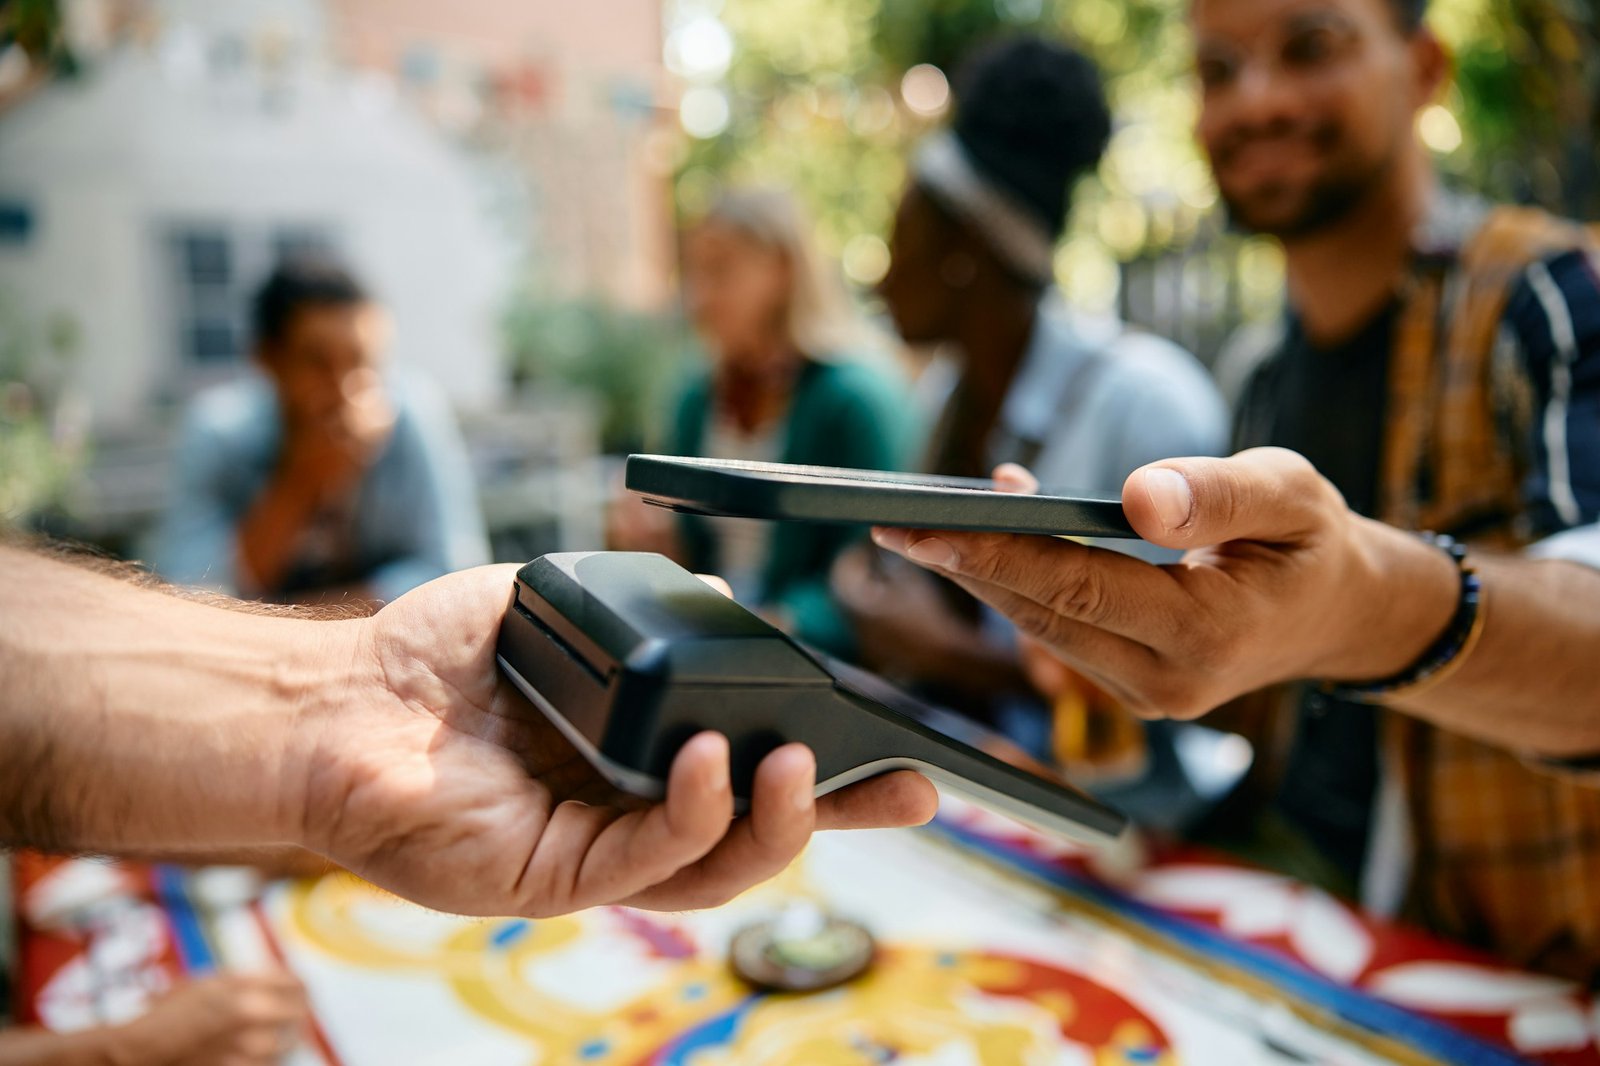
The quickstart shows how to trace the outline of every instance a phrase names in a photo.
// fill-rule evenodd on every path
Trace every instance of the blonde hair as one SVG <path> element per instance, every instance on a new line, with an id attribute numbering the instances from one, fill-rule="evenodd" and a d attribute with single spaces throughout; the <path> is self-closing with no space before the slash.
<path id="1" fill-rule="evenodd" d="M 744 186 L 724 190 L 704 213 L 694 219 L 690 230 L 707 225 L 720 226 L 745 238 L 761 248 L 777 252 L 788 261 L 791 278 L 785 326 L 789 340 L 797 350 L 810 358 L 827 361 L 870 343 L 868 331 L 851 306 L 839 276 L 816 250 L 809 221 L 791 192 L 777 186 Z"/>

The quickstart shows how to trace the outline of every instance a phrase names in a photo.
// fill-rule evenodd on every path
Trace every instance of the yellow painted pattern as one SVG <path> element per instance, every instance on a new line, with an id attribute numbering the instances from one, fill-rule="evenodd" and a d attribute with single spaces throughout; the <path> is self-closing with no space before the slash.
<path id="1" fill-rule="evenodd" d="M 719 958 L 709 958 L 682 940 L 670 918 L 602 911 L 525 923 L 445 919 L 417 910 L 351 877 L 331 877 L 294 886 L 287 895 L 287 931 L 302 944 L 351 966 L 445 982 L 472 1015 L 530 1042 L 531 1062 L 634 1066 L 683 1061 L 698 1066 L 873 1066 L 890 1050 L 898 1057 L 931 1056 L 956 1046 L 986 1066 L 1019 1066 L 1058 1061 L 1062 1048 L 1077 1046 L 1098 1066 L 1177 1066 L 1165 1042 L 1136 1010 L 1122 1018 L 1083 1019 L 1071 983 L 1088 981 L 1023 960 L 977 952 L 949 952 L 931 946 L 903 944 L 884 949 L 868 974 L 840 990 L 809 996 L 772 995 L 755 998 Z M 581 946 L 592 951 L 603 938 L 637 948 L 637 967 L 659 966 L 659 979 L 632 996 L 596 1009 L 566 998 L 536 977 L 541 966 Z M 742 1007 L 742 1017 L 728 1036 L 681 1059 L 661 1057 L 678 1037 Z M 788 899 L 813 895 L 798 864 L 762 892 Z M 1074 1040 L 1079 1022 L 1092 1022 L 1100 1047 Z M 416 936 L 396 935 L 394 918 L 416 915 Z M 663 963 L 650 942 L 658 934 L 665 948 L 680 948 L 682 956 Z"/>

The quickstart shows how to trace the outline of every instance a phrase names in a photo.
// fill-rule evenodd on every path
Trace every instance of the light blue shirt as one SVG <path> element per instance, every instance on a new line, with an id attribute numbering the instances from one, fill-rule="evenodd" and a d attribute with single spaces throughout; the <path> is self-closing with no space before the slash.
<path id="1" fill-rule="evenodd" d="M 1030 343 L 1006 397 L 990 448 L 989 465 L 1017 458 L 1019 445 L 1033 452 L 1027 462 L 1045 492 L 1079 493 L 1120 499 L 1124 481 L 1134 470 L 1161 459 L 1224 454 L 1229 438 L 1229 413 L 1208 371 L 1189 352 L 1157 336 L 1129 329 L 1115 318 L 1088 315 L 1069 308 L 1056 292 L 1042 299 Z M 1101 541 L 1101 545 L 1163 563 L 1177 554 L 1137 541 Z"/>
<path id="2" fill-rule="evenodd" d="M 1228 442 L 1229 417 L 1218 390 L 1205 368 L 1187 351 L 1155 335 L 1130 330 L 1115 319 L 1075 312 L 1054 295 L 1042 301 L 1027 351 L 1005 399 L 1000 418 L 1001 433 L 1039 443 L 1032 470 L 1045 488 L 1070 489 L 1119 496 L 1126 477 L 1140 467 L 1160 459 L 1220 454 Z"/>
<path id="3" fill-rule="evenodd" d="M 358 486 L 351 516 L 349 562 L 358 579 L 386 602 L 442 574 L 488 562 L 489 548 L 469 460 L 459 430 L 439 393 L 393 377 L 388 383 L 397 416 L 391 437 Z M 270 382 L 257 373 L 198 395 L 186 416 L 176 453 L 171 496 L 150 552 L 157 572 L 172 582 L 240 594 L 236 530 L 272 476 L 280 455 L 282 428 L 276 393 Z"/>

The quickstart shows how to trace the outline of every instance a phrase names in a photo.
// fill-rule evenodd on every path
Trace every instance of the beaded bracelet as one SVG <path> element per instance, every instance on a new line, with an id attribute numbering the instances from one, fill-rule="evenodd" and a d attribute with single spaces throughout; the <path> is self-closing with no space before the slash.
<path id="1" fill-rule="evenodd" d="M 1324 682 L 1320 688 L 1329 696 L 1349 701 L 1373 703 L 1417 694 L 1442 682 L 1458 668 L 1478 641 L 1483 630 L 1482 583 L 1474 569 L 1466 565 L 1467 549 L 1451 537 L 1427 532 L 1419 535 L 1423 540 L 1443 550 L 1456 564 L 1460 578 L 1460 591 L 1456 610 L 1444 633 L 1407 669 L 1391 677 L 1373 682 L 1351 683 Z"/>

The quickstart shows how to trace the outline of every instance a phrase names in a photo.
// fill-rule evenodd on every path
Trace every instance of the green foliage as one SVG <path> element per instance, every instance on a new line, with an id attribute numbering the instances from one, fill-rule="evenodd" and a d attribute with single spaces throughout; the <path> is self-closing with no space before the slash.
<path id="1" fill-rule="evenodd" d="M 854 237 L 886 237 L 908 149 L 934 122 L 910 112 L 899 100 L 899 79 L 910 66 L 928 62 L 952 73 L 970 48 L 995 35 L 1022 30 L 1057 34 L 1091 53 L 1104 72 L 1120 129 L 1099 176 L 1079 192 L 1080 213 L 1062 258 L 1102 274 L 1116 262 L 1180 246 L 1200 231 L 1216 197 L 1191 133 L 1196 107 L 1184 0 L 723 0 L 717 10 L 737 46 L 723 86 L 730 97 L 731 122 L 721 136 L 691 143 L 677 177 L 677 206 L 692 215 L 722 181 L 780 181 L 795 187 L 816 217 L 824 250 L 839 255 Z M 1600 134 L 1600 19 L 1591 0 L 1435 0 L 1432 22 L 1460 58 L 1459 84 L 1446 103 L 1461 129 L 1461 145 L 1440 160 L 1460 182 L 1505 199 L 1533 199 L 1575 213 L 1600 214 L 1600 178 L 1595 171 L 1594 146 Z"/>
<path id="2" fill-rule="evenodd" d="M 900 98 L 900 79 L 910 67 L 928 62 L 953 75 L 963 57 L 984 40 L 1023 31 L 1057 35 L 1088 51 L 1106 72 L 1108 94 L 1122 121 L 1102 171 L 1079 191 L 1080 210 L 1060 258 L 1062 277 L 1091 303 L 1105 302 L 1116 289 L 1116 262 L 1192 236 L 1216 198 L 1189 132 L 1194 113 L 1182 0 L 725 0 L 719 14 L 738 46 L 723 85 L 730 98 L 730 123 L 719 137 L 691 142 L 675 182 L 679 212 L 692 216 L 722 182 L 775 181 L 794 187 L 816 220 L 821 249 L 844 260 L 847 273 L 864 285 L 873 281 L 870 271 L 856 270 L 849 251 L 859 241 L 878 246 L 887 236 L 911 147 L 943 118 L 911 111 Z"/>
<path id="3" fill-rule="evenodd" d="M 1600 169 L 1594 148 L 1600 139 L 1600 15 L 1592 3 L 1563 0 L 1438 0 L 1434 21 L 1457 55 L 1457 86 L 1448 105 L 1460 117 L 1464 135 L 1462 148 L 1445 161 L 1447 168 L 1471 185 L 1497 198 L 1533 201 L 1551 209 L 1588 218 L 1600 217 Z"/>
<path id="4" fill-rule="evenodd" d="M 888 88 L 891 73 L 874 48 L 873 4 L 852 0 L 741 0 L 724 8 L 721 17 L 739 45 L 725 84 L 731 99 L 730 123 L 724 136 L 691 143 L 676 185 L 679 211 L 690 216 L 706 205 L 720 181 L 779 182 L 795 187 L 819 224 L 819 242 L 827 253 L 838 255 L 851 235 L 884 232 L 903 173 L 899 150 L 908 120 Z"/>
<path id="5" fill-rule="evenodd" d="M 0 442 L 0 525 L 21 521 L 62 501 L 80 464 L 62 454 L 45 423 L 22 395 L 6 385 L 0 387 Z"/>
<path id="6" fill-rule="evenodd" d="M 613 454 L 643 450 L 658 434 L 670 393 L 692 360 L 692 348 L 681 323 L 673 316 L 624 311 L 590 300 L 556 305 L 527 299 L 516 303 L 505 315 L 504 332 L 516 381 L 527 386 L 574 390 L 597 398 L 602 412 L 601 436 L 604 449 Z"/>
<path id="7" fill-rule="evenodd" d="M 0 54 L 13 44 L 19 46 L 32 61 L 45 63 L 58 74 L 71 75 L 78 72 L 78 62 L 63 34 L 63 15 L 60 0 L 0 0 Z"/>
<path id="8" fill-rule="evenodd" d="M 930 63 L 950 72 L 975 44 L 1010 31 L 1047 28 L 1056 3 L 1052 0 L 1012 0 L 998 3 L 967 0 L 881 0 L 875 23 L 874 46 L 889 70 L 905 70 L 919 63 Z"/>
<path id="9" fill-rule="evenodd" d="M 85 458 L 81 441 L 59 434 L 56 413 L 68 371 L 77 350 L 77 330 L 70 320 L 58 317 L 41 322 L 10 294 L 0 291 L 0 523 L 23 520 L 62 502 Z"/>

